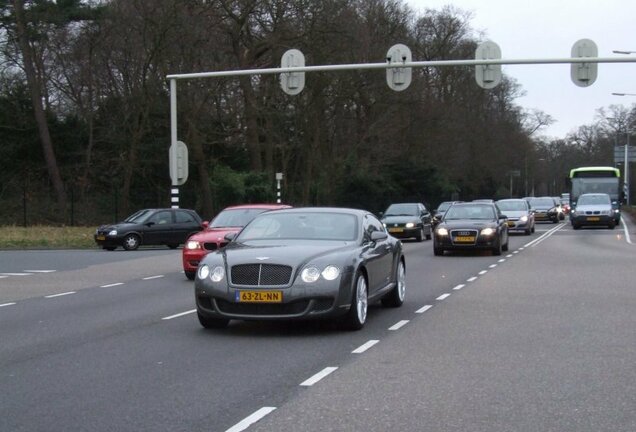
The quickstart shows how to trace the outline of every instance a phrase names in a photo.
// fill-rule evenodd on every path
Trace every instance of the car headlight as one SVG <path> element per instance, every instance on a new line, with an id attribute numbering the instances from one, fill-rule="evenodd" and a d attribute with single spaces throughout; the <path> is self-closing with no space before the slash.
<path id="1" fill-rule="evenodd" d="M 210 279 L 214 282 L 219 282 L 223 280 L 225 276 L 225 271 L 224 267 L 220 266 L 216 266 L 211 272 L 210 275 Z"/>
<path id="2" fill-rule="evenodd" d="M 382 222 L 383 225 L 386 229 L 386 223 L 384 222 Z"/>
<path id="3" fill-rule="evenodd" d="M 116 229 L 111 230 L 108 234 L 110 236 L 116 236 L 118 233 Z"/>
<path id="4" fill-rule="evenodd" d="M 301 274 L 301 278 L 304 282 L 308 283 L 312 283 L 318 280 L 320 276 L 320 271 L 318 268 L 314 267 L 308 267 L 304 269 L 303 270 Z"/>
<path id="5" fill-rule="evenodd" d="M 198 275 L 199 279 L 204 279 L 208 277 L 210 273 L 209 267 L 206 265 L 202 265 L 198 270 Z"/>
<path id="6" fill-rule="evenodd" d="M 620 210 L 618 209 L 614 209 L 614 213 L 618 214 L 619 212 L 620 214 Z"/>
<path id="7" fill-rule="evenodd" d="M 405 227 L 408 228 L 413 228 L 415 225 L 415 223 L 411 222 L 407 222 L 409 223 L 406 223 Z"/>
<path id="8" fill-rule="evenodd" d="M 202 249 L 202 247 L 201 245 L 198 241 L 188 240 L 185 245 L 185 249 L 193 250 L 198 249 Z"/>
<path id="9" fill-rule="evenodd" d="M 523 222 L 527 222 L 528 220 L 528 216 L 526 215 L 524 215 L 520 217 L 520 221 Z"/>
<path id="10" fill-rule="evenodd" d="M 441 228 L 437 229 L 437 234 L 441 236 L 447 236 L 448 234 L 448 230 L 445 228 Z"/>
<path id="11" fill-rule="evenodd" d="M 495 231 L 493 228 L 483 228 L 480 233 L 481 235 L 486 236 L 492 235 Z"/>
<path id="12" fill-rule="evenodd" d="M 334 280 L 339 277 L 340 272 L 339 268 L 335 266 L 331 265 L 328 265 L 321 273 L 322 277 L 326 280 L 330 281 Z"/>

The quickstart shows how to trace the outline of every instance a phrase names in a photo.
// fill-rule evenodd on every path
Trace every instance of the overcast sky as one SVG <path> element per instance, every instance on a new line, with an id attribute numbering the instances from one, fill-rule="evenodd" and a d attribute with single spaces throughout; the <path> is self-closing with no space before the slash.
<path id="1" fill-rule="evenodd" d="M 615 50 L 636 51 L 636 0 L 536 0 L 530 1 L 508 0 L 404 0 L 414 10 L 423 12 L 426 8 L 439 9 L 445 5 L 451 5 L 472 13 L 471 27 L 477 31 L 476 38 L 481 41 L 489 39 L 500 45 L 503 59 L 570 57 L 572 46 L 577 40 L 585 38 L 593 40 L 597 45 L 600 57 L 622 56 L 611 52 Z M 597 81 L 591 86 L 583 88 L 577 86 L 570 80 L 570 65 L 504 65 L 503 70 L 506 75 L 514 77 L 527 94 L 516 101 L 522 107 L 539 109 L 555 118 L 554 124 L 541 133 L 547 136 L 561 138 L 579 126 L 595 121 L 596 109 L 614 104 L 630 107 L 636 100 L 634 96 L 612 96 L 612 92 L 636 94 L 636 63 L 609 64 L 599 64 Z"/>

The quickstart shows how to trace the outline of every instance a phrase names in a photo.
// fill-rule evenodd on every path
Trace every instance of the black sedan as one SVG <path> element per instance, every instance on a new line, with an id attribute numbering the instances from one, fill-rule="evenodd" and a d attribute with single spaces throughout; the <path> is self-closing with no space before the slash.
<path id="1" fill-rule="evenodd" d="M 558 205 L 555 201 L 553 197 L 532 197 L 527 201 L 529 201 L 531 208 L 535 213 L 535 221 L 550 221 L 554 223 L 558 223 L 559 219 L 559 210 L 560 202 Z"/>
<path id="2" fill-rule="evenodd" d="M 334 208 L 297 208 L 265 212 L 258 216 L 239 233 L 227 235 L 233 239 L 224 249 L 207 254 L 199 266 L 195 282 L 195 294 L 198 319 L 204 328 L 223 328 L 232 320 L 286 320 L 335 318 L 347 329 L 356 330 L 362 328 L 366 321 L 368 304 L 379 299 L 385 306 L 398 307 L 402 305 L 405 295 L 405 260 L 401 242 L 388 234 L 379 220 L 371 213 L 361 210 Z"/>
<path id="3" fill-rule="evenodd" d="M 138 211 L 121 222 L 110 225 L 103 225 L 97 228 L 94 238 L 98 246 L 111 251 L 120 246 L 127 250 L 135 250 L 141 245 L 166 245 L 171 248 L 175 248 L 184 243 L 188 237 L 204 228 L 204 224 L 198 214 L 194 210 L 184 209 L 161 208 L 157 209 L 146 209 Z"/>
<path id="4" fill-rule="evenodd" d="M 470 202 L 453 204 L 446 212 L 441 221 L 437 226 L 434 232 L 434 255 L 439 256 L 443 255 L 446 250 L 461 250 L 482 249 L 491 250 L 494 255 L 501 255 L 502 251 L 508 251 L 508 230 L 507 219 L 495 204 L 491 203 Z"/>
<path id="5" fill-rule="evenodd" d="M 415 238 L 419 243 L 425 238 L 430 241 L 432 234 L 432 216 L 423 203 L 396 203 L 390 205 L 382 215 L 382 222 L 391 235 L 398 238 Z"/>

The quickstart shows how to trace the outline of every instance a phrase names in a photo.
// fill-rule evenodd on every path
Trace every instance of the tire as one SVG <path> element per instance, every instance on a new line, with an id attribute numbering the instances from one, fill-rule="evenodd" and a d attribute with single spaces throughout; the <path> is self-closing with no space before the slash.
<path id="1" fill-rule="evenodd" d="M 422 226 L 416 236 L 416 241 L 418 242 L 422 242 L 424 237 L 424 230 Z"/>
<path id="2" fill-rule="evenodd" d="M 506 252 L 507 251 L 509 250 L 509 238 L 506 243 L 503 245 L 502 246 L 502 251 Z"/>
<path id="3" fill-rule="evenodd" d="M 576 230 L 580 229 L 580 225 L 576 224 L 573 223 L 572 226 L 574 230 Z"/>
<path id="4" fill-rule="evenodd" d="M 527 236 L 532 234 L 532 228 L 527 228 L 524 232 L 525 235 Z"/>
<path id="5" fill-rule="evenodd" d="M 342 327 L 347 330 L 358 330 L 362 329 L 366 321 L 368 309 L 368 290 L 366 278 L 362 272 L 358 272 L 356 275 L 353 289 L 351 305 L 349 310 L 342 320 Z"/>
<path id="6" fill-rule="evenodd" d="M 197 312 L 197 315 L 200 323 L 204 328 L 209 329 L 221 329 L 226 327 L 229 323 L 229 319 L 217 318 L 213 318 L 204 316 Z"/>
<path id="7" fill-rule="evenodd" d="M 124 238 L 123 245 L 124 249 L 130 251 L 138 249 L 138 248 L 140 244 L 140 239 L 138 235 L 134 234 L 129 234 Z"/>
<path id="8" fill-rule="evenodd" d="M 426 236 L 426 240 L 431 240 L 432 238 L 432 227 L 429 227 L 428 235 L 427 233 Z"/>
<path id="9" fill-rule="evenodd" d="M 434 246 L 434 250 L 433 248 L 434 254 L 436 256 L 443 256 L 444 254 L 444 249 L 437 247 Z"/>
<path id="10" fill-rule="evenodd" d="M 403 304 L 405 296 L 406 291 L 405 276 L 405 267 L 404 262 L 400 260 L 396 272 L 396 284 L 394 288 L 381 300 L 383 306 L 388 307 L 399 307 Z"/>
<path id="11" fill-rule="evenodd" d="M 109 251 L 113 251 L 117 248 L 115 247 L 110 246 L 106 246 L 102 248 L 105 250 Z"/>
<path id="12" fill-rule="evenodd" d="M 186 271 L 184 271 L 186 277 L 190 280 L 194 280 L 196 275 L 196 272 Z"/>
<path id="13" fill-rule="evenodd" d="M 608 228 L 612 230 L 615 229 L 616 224 L 614 223 L 616 222 L 612 221 L 608 224 Z"/>
<path id="14" fill-rule="evenodd" d="M 533 233 L 535 233 L 535 226 L 533 223 L 531 231 Z"/>
<path id="15" fill-rule="evenodd" d="M 500 256 L 502 254 L 502 250 L 501 239 L 499 239 L 496 246 L 492 249 L 492 255 L 496 256 Z"/>
<path id="16" fill-rule="evenodd" d="M 167 244 L 167 245 L 170 249 L 174 249 L 178 248 L 179 245 L 177 244 Z"/>

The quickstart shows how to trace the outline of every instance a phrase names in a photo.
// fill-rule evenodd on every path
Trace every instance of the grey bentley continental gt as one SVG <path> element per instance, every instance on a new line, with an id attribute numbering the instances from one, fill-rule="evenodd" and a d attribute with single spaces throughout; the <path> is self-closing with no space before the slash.
<path id="1" fill-rule="evenodd" d="M 223 328 L 232 320 L 264 320 L 335 319 L 345 328 L 355 330 L 362 328 L 366 322 L 368 303 L 378 300 L 388 307 L 401 307 L 405 297 L 405 259 L 400 240 L 388 235 L 382 223 L 371 213 L 363 210 L 336 208 L 295 208 L 266 212 L 256 217 L 237 234 L 227 234 L 231 241 L 225 248 L 208 254 L 199 265 L 195 281 L 195 294 L 198 319 L 204 328 Z"/>

